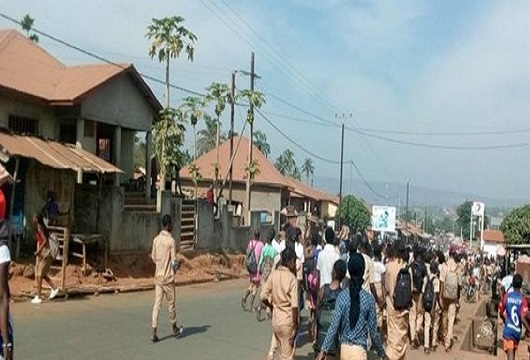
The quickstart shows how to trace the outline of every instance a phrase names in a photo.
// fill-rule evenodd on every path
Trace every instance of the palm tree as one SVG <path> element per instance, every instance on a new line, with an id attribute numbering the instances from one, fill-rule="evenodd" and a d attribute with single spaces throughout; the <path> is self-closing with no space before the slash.
<path id="1" fill-rule="evenodd" d="M 265 133 L 259 130 L 258 130 L 253 133 L 254 137 L 253 142 L 256 147 L 268 158 L 268 154 L 269 155 L 271 150 L 270 146 L 267 141 L 267 138 Z"/>
<path id="2" fill-rule="evenodd" d="M 254 90 L 252 81 L 250 90 L 244 90 L 240 92 L 240 97 L 247 100 L 249 107 L 246 120 L 250 126 L 249 146 L 248 153 L 248 159 L 247 168 L 250 169 L 252 168 L 253 160 L 253 133 L 254 111 L 255 108 L 259 109 L 265 102 L 265 98 L 263 93 Z M 250 176 L 247 176 L 246 183 L 246 203 L 247 219 L 247 223 L 250 224 L 251 200 L 251 186 L 252 184 Z M 252 60 L 254 55 L 252 52 Z"/>
<path id="3" fill-rule="evenodd" d="M 148 26 L 146 36 L 151 42 L 148 49 L 148 53 L 151 58 L 157 57 L 160 62 L 165 62 L 166 66 L 165 92 L 166 104 L 164 112 L 160 117 L 162 121 L 154 126 L 153 144 L 159 143 L 159 146 L 155 146 L 155 151 L 160 167 L 160 176 L 164 184 L 166 175 L 171 169 L 171 165 L 182 161 L 180 148 L 184 141 L 184 134 L 185 130 L 183 124 L 185 118 L 184 113 L 180 110 L 170 109 L 170 102 L 169 64 L 171 58 L 178 58 L 183 50 L 187 53 L 188 60 L 193 61 L 194 45 L 197 39 L 195 35 L 182 25 L 184 18 L 176 16 L 159 19 L 152 19 L 152 23 Z"/>
<path id="4" fill-rule="evenodd" d="M 294 157 L 294 153 L 288 149 L 283 152 L 277 159 L 275 163 L 275 166 L 282 175 L 292 177 L 298 179 L 300 176 L 300 172 L 298 168 Z"/>
<path id="5" fill-rule="evenodd" d="M 183 50 L 187 53 L 188 60 L 193 61 L 194 49 L 194 45 L 197 39 L 196 35 L 181 24 L 186 20 L 179 16 L 173 16 L 160 19 L 152 19 L 152 24 L 148 26 L 148 30 L 146 37 L 152 41 L 149 47 L 148 53 L 151 58 L 157 57 L 160 62 L 166 62 L 166 107 L 169 107 L 170 102 L 169 79 L 169 63 L 171 58 L 178 58 Z"/>
<path id="6" fill-rule="evenodd" d="M 308 183 L 309 181 L 310 177 L 311 179 L 311 186 L 313 186 L 313 180 L 314 170 L 314 166 L 311 158 L 306 158 L 301 168 L 302 172 L 306 175 L 306 179 Z"/>
<path id="7" fill-rule="evenodd" d="M 194 164 L 197 159 L 197 135 L 196 126 L 199 121 L 204 117 L 204 99 L 200 97 L 196 96 L 190 96 L 184 99 L 184 104 L 181 106 L 185 119 L 190 121 L 191 125 L 193 126 L 194 140 Z"/>
<path id="8" fill-rule="evenodd" d="M 206 99 L 208 102 L 213 101 L 215 102 L 215 113 L 217 122 L 216 141 L 216 147 L 217 151 L 216 153 L 215 176 L 215 180 L 216 187 L 218 183 L 219 171 L 219 148 L 221 137 L 220 129 L 221 127 L 220 118 L 225 108 L 227 103 L 231 102 L 231 91 L 228 85 L 214 82 L 207 89 L 208 93 Z"/>
<path id="9" fill-rule="evenodd" d="M 197 132 L 198 138 L 197 140 L 198 156 L 200 156 L 216 148 L 217 138 L 217 133 L 218 123 L 211 117 L 207 115 L 204 115 L 204 122 L 206 126 L 205 129 L 200 130 Z M 225 135 L 221 133 L 219 136 L 220 140 L 225 141 Z"/>
<path id="10" fill-rule="evenodd" d="M 21 21 L 20 24 L 23 30 L 25 31 L 28 38 L 29 39 L 34 42 L 37 43 L 39 42 L 39 39 L 38 35 L 30 33 L 33 27 L 34 21 L 33 17 L 32 19 L 29 14 L 26 14 Z"/>

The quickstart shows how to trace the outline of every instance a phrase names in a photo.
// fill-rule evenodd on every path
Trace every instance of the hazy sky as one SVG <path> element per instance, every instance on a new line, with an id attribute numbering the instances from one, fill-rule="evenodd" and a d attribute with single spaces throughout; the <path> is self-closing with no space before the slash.
<path id="1" fill-rule="evenodd" d="M 163 79 L 163 66 L 147 57 L 148 41 L 144 35 L 151 18 L 177 14 L 186 18 L 186 24 L 198 37 L 194 62 L 190 63 L 184 57 L 172 62 L 171 82 L 201 92 L 213 81 L 229 83 L 232 70 L 249 68 L 251 50 L 256 54 L 256 72 L 262 77 L 255 86 L 266 94 L 267 102 L 263 109 L 271 121 L 290 137 L 321 157 L 338 160 L 340 152 L 340 128 L 332 123 L 345 122 L 347 126 L 345 160 L 353 159 L 368 181 L 411 182 L 418 186 L 469 192 L 497 198 L 529 198 L 527 185 L 530 174 L 530 124 L 527 119 L 530 109 L 530 2 L 490 1 L 364 1 L 342 0 L 262 0 L 124 1 L 110 0 L 74 1 L 2 0 L 1 12 L 18 19 L 27 13 L 36 19 L 35 27 L 78 46 L 119 62 L 133 62 L 141 72 Z M 286 148 L 294 149 L 299 165 L 308 155 L 289 143 L 257 114 L 256 128 L 267 132 L 274 159 Z M 69 65 L 96 61 L 42 37 L 40 45 Z M 339 177 L 339 166 L 315 158 L 316 176 Z M 172 103 L 178 107 L 185 93 L 172 91 Z M 164 87 L 150 83 L 162 103 Z M 238 88 L 248 87 L 248 78 L 242 76 L 237 79 Z M 0 27 L 17 27 L 0 17 Z M 303 109 L 303 113 L 281 102 L 277 98 Z M 244 122 L 238 113 L 238 132 Z M 228 110 L 224 117 L 224 131 L 228 122 Z M 351 129 L 364 129 L 361 134 Z"/>

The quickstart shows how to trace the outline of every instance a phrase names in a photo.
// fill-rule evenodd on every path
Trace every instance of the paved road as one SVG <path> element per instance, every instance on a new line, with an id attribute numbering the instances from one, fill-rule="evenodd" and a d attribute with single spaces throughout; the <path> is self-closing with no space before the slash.
<path id="1" fill-rule="evenodd" d="M 179 339 L 168 338 L 156 344 L 150 344 L 150 316 L 154 292 L 112 295 L 103 295 L 99 297 L 64 301 L 59 300 L 37 306 L 27 303 L 13 304 L 16 332 L 15 342 L 17 359 L 77 359 L 160 359 L 169 358 L 205 360 L 264 359 L 267 353 L 271 334 L 270 322 L 257 323 L 254 313 L 243 313 L 240 306 L 240 298 L 246 282 L 237 281 L 177 288 L 178 317 L 185 327 L 185 335 Z M 166 309 L 161 310 L 159 336 L 163 337 L 170 334 Z M 298 359 L 309 359 L 310 347 L 298 348 Z"/>

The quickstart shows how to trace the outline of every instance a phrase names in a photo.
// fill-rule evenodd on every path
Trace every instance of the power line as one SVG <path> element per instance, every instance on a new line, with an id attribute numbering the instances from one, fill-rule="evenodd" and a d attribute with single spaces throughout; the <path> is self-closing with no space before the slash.
<path id="1" fill-rule="evenodd" d="M 36 33 L 55 42 L 59 43 L 71 49 L 75 50 L 95 59 L 117 67 L 126 70 L 127 67 L 112 61 L 93 52 L 84 49 L 75 45 L 69 43 L 52 35 L 51 35 L 36 28 L 32 27 L 31 30 Z M 169 86 L 174 89 L 191 94 L 199 96 L 205 96 L 205 94 L 176 85 L 170 83 Z M 165 81 L 159 79 L 149 75 L 139 72 L 138 72 L 141 77 L 148 80 L 164 85 L 166 84 Z M 21 22 L 5 14 L 0 12 L 0 17 L 17 24 L 21 26 Z"/>
<path id="2" fill-rule="evenodd" d="M 340 164 L 340 161 L 328 159 L 314 153 L 304 147 L 290 137 L 286 134 L 279 128 L 264 114 L 258 109 L 254 110 L 272 127 L 286 139 L 298 148 L 304 152 L 315 158 L 328 163 L 333 164 Z M 380 198 L 386 198 L 386 196 L 379 194 L 367 180 L 356 163 L 352 158 L 351 160 L 344 163 L 353 165 L 360 177 L 363 182 L 372 193 L 376 196 Z"/>

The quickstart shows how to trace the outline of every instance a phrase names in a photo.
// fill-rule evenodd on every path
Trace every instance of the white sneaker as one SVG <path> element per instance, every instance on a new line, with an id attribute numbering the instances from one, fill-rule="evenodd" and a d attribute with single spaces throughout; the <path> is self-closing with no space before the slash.
<path id="1" fill-rule="evenodd" d="M 54 299 L 57 295 L 59 291 L 59 290 L 57 287 L 56 289 L 52 289 L 50 293 L 49 298 L 50 300 Z"/>
<path id="2" fill-rule="evenodd" d="M 35 296 L 31 301 L 32 304 L 38 304 L 42 303 L 42 299 L 38 296 Z"/>

